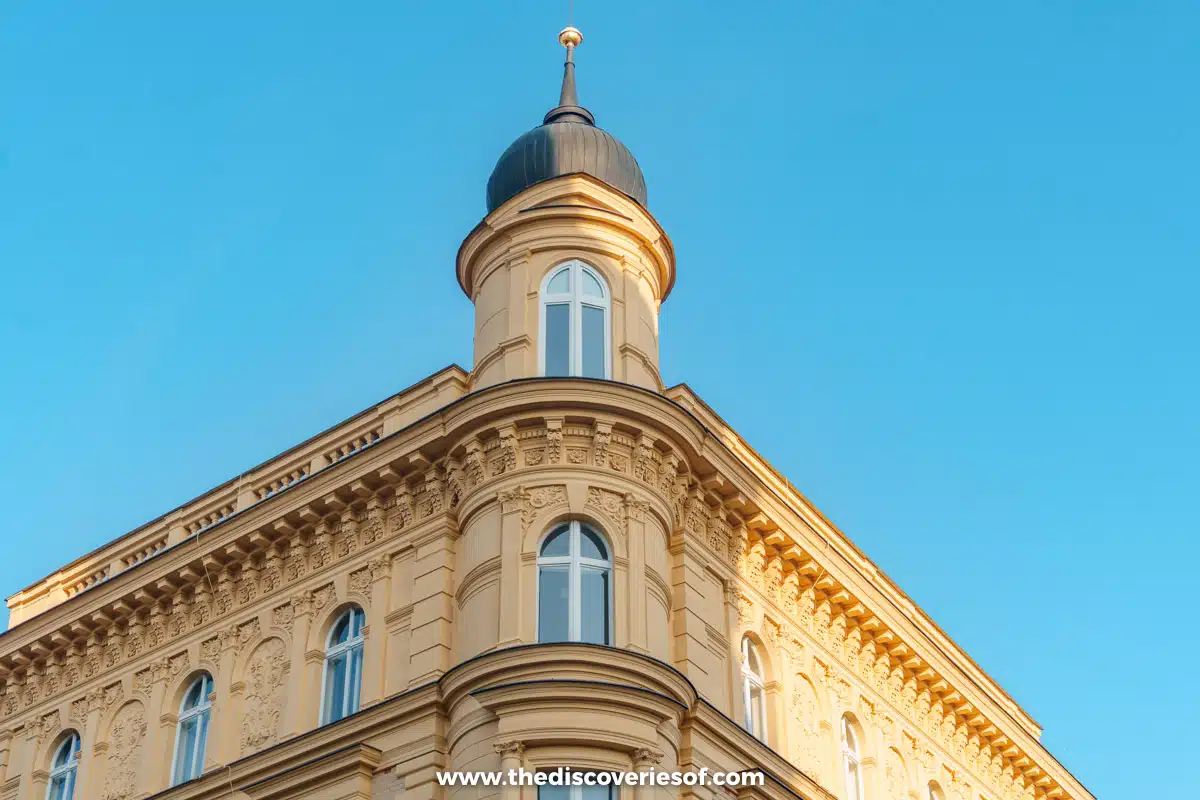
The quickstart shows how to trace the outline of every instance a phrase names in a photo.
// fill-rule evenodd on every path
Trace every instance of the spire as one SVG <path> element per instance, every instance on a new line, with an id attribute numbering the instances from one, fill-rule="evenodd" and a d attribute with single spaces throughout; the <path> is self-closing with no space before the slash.
<path id="1" fill-rule="evenodd" d="M 594 125 L 594 117 L 589 111 L 579 105 L 575 79 L 575 66 L 573 58 L 574 48 L 582 43 L 583 37 L 580 31 L 573 27 L 568 27 L 559 32 L 559 41 L 567 50 L 562 87 L 558 106 L 547 113 L 542 124 L 557 122 L 570 122 Z"/>

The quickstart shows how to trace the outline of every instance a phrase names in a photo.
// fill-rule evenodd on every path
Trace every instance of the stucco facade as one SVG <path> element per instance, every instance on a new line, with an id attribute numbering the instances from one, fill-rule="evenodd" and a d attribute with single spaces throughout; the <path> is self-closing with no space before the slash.
<path id="1" fill-rule="evenodd" d="M 535 799 L 533 788 L 451 789 L 437 785 L 437 771 L 525 768 L 763 770 L 766 786 L 735 791 L 706 787 L 621 789 L 623 798 L 743 796 L 824 800 L 847 797 L 841 724 L 857 732 L 864 800 L 926 800 L 931 781 L 950 800 L 1087 800 L 1091 796 L 1039 743 L 1039 726 L 841 533 L 684 385 L 664 388 L 658 362 L 658 309 L 674 284 L 676 267 L 669 239 L 643 206 L 587 174 L 568 174 L 533 185 L 490 213 L 461 245 L 456 276 L 476 308 L 474 370 L 447 369 L 56 572 L 10 598 L 11 628 L 0 640 L 0 800 L 43 800 L 56 748 L 72 730 L 81 738 L 76 798 L 424 798 Z M 611 645 L 538 641 L 538 548 L 547 532 L 568 519 L 586 522 L 611 544 Z M 612 380 L 539 377 L 539 292 L 549 271 L 574 258 L 601 273 L 611 292 L 608 342 Z M 320 724 L 329 628 L 351 603 L 365 612 L 359 712 Z M 181 699 L 201 671 L 213 676 L 211 727 L 201 777 L 170 787 Z M 761 740 L 744 729 L 741 644 L 747 636 L 761 655 L 766 728 Z"/>

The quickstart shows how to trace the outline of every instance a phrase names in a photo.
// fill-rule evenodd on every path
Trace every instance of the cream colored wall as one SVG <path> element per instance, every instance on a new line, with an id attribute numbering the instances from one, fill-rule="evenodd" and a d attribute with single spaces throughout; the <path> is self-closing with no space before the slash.
<path id="1" fill-rule="evenodd" d="M 584 175 L 570 175 L 532 187 L 494 212 L 469 236 L 459 253 L 459 281 L 476 306 L 472 388 L 481 388 L 514 379 L 539 375 L 540 287 L 549 270 L 576 258 L 602 273 L 611 294 L 610 350 L 613 379 L 658 391 L 663 389 L 658 363 L 658 311 L 674 280 L 674 259 L 669 240 L 646 211 L 621 194 Z"/>
<path id="2" fill-rule="evenodd" d="M 52 748 L 68 727 L 82 734 L 84 798 L 128 800 L 166 789 L 180 693 L 199 668 L 214 675 L 216 696 L 207 775 L 166 797 L 218 797 L 230 781 L 248 797 L 386 797 L 401 782 L 407 795 L 444 798 L 434 771 L 507 763 L 538 767 L 766 769 L 781 783 L 754 796 L 828 798 L 841 795 L 835 725 L 844 711 L 861 720 L 870 800 L 908 796 L 936 775 L 949 795 L 1002 800 L 1014 797 L 1016 761 L 1007 755 L 983 773 L 971 740 L 930 726 L 934 711 L 846 646 L 856 630 L 889 656 L 916 657 L 895 634 L 883 637 L 883 619 L 842 607 L 851 600 L 828 560 L 816 572 L 778 557 L 789 548 L 780 530 L 795 523 L 770 506 L 763 488 L 676 404 L 617 384 L 561 380 L 507 385 L 477 393 L 231 520 L 38 617 L 39 626 L 12 632 L 0 657 L 6 679 L 0 699 L 0 799 L 42 800 Z M 615 649 L 565 645 L 536 646 L 536 546 L 549 527 L 578 518 L 602 530 L 614 548 Z M 362 712 L 336 725 L 317 728 L 324 638 L 336 614 L 352 601 L 367 612 Z M 760 642 L 767 663 L 770 749 L 740 730 L 737 645 L 747 631 Z M 936 708 L 961 712 L 963 695 L 939 686 Z M 505 792 L 510 800 L 534 800 L 532 792 Z M 661 797 L 693 793 L 656 788 Z"/>

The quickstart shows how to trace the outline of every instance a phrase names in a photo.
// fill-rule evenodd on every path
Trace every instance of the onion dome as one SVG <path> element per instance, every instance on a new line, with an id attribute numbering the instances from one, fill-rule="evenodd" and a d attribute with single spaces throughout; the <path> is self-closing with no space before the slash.
<path id="1" fill-rule="evenodd" d="M 492 172 L 487 185 L 487 208 L 488 214 L 522 191 L 538 183 L 568 174 L 584 173 L 592 176 L 630 197 L 644 207 L 647 203 L 647 192 L 644 178 L 635 157 L 617 138 L 596 126 L 592 113 L 579 105 L 575 81 L 574 48 L 582 42 L 582 33 L 569 26 L 560 33 L 559 40 L 567 50 L 559 104 L 545 115 L 543 124 L 523 134 L 504 151 Z"/>

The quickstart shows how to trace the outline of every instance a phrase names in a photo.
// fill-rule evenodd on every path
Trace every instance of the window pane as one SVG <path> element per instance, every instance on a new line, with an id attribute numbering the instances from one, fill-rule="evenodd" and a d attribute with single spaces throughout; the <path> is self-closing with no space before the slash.
<path id="1" fill-rule="evenodd" d="M 605 352 L 604 319 L 604 309 L 584 305 L 583 310 L 583 353 L 582 376 L 592 378 L 606 378 Z"/>
<path id="2" fill-rule="evenodd" d="M 609 619 L 608 614 L 608 571 L 594 568 L 582 567 L 580 576 L 581 592 L 581 641 L 600 644 L 608 644 Z"/>
<path id="3" fill-rule="evenodd" d="M 193 756 L 195 745 L 197 720 L 193 718 L 181 724 L 179 730 L 179 740 L 177 746 L 177 766 L 175 774 L 175 782 L 179 784 L 192 778 Z"/>
<path id="4" fill-rule="evenodd" d="M 747 664 L 752 674 L 761 678 L 762 673 L 760 664 L 756 649 L 751 643 L 747 649 Z"/>
<path id="5" fill-rule="evenodd" d="M 547 294 L 565 294 L 571 292 L 570 275 L 571 271 L 569 267 L 561 270 L 552 277 L 547 286 Z"/>
<path id="6" fill-rule="evenodd" d="M 858 769 L 856 765 L 851 764 L 848 768 L 847 773 L 847 794 L 848 800 L 861 800 Z"/>
<path id="7" fill-rule="evenodd" d="M 343 717 L 343 703 L 346 684 L 346 659 L 344 653 L 327 663 L 327 694 L 326 705 L 327 711 L 326 722 L 335 722 Z"/>
<path id="8" fill-rule="evenodd" d="M 351 672 L 347 690 L 349 694 L 346 705 L 348 715 L 359 711 L 363 647 L 355 647 L 350 656 Z"/>
<path id="9" fill-rule="evenodd" d="M 756 738 L 763 739 L 762 699 L 762 690 L 751 683 L 750 692 L 750 707 L 748 710 L 752 722 L 750 731 Z"/>
<path id="10" fill-rule="evenodd" d="M 545 376 L 568 376 L 570 368 L 570 304 L 551 304 L 546 306 L 545 357 Z"/>
<path id="11" fill-rule="evenodd" d="M 594 275 L 585 270 L 581 272 L 582 278 L 582 288 L 584 296 L 602 299 L 604 296 L 604 291 L 601 284 Z"/>
<path id="12" fill-rule="evenodd" d="M 590 786 L 584 785 L 582 788 L 582 796 L 583 800 L 610 800 L 612 786 Z"/>
<path id="13" fill-rule="evenodd" d="M 538 800 L 569 800 L 570 794 L 570 787 L 545 785 L 537 788 Z"/>
<path id="14" fill-rule="evenodd" d="M 352 636 L 360 636 L 365 623 L 365 612 L 359 608 L 355 608 L 353 612 L 353 621 Z"/>
<path id="15" fill-rule="evenodd" d="M 569 601 L 568 566 L 541 567 L 539 574 L 539 610 L 538 639 L 542 642 L 568 641 L 569 635 Z"/>
<path id="16" fill-rule="evenodd" d="M 602 540 L 599 535 L 586 528 L 581 529 L 580 546 L 580 557 L 601 560 L 607 560 L 607 552 Z"/>
<path id="17" fill-rule="evenodd" d="M 329 642 L 334 645 L 342 643 L 346 641 L 349 635 L 349 615 L 343 615 L 337 622 Z"/>
<path id="18" fill-rule="evenodd" d="M 53 779 L 48 796 L 50 800 L 65 800 L 68 796 L 65 791 L 66 789 L 66 775 L 60 775 Z"/>
<path id="19" fill-rule="evenodd" d="M 196 752 L 196 758 L 193 775 L 197 776 L 203 773 L 204 767 L 204 761 L 206 750 L 207 736 L 210 719 L 210 714 L 206 712 L 199 717 L 198 730 L 198 744 Z"/>
<path id="20" fill-rule="evenodd" d="M 569 527 L 563 526 L 551 534 L 545 541 L 542 546 L 541 555 L 546 557 L 555 556 L 569 556 L 570 541 L 569 532 Z"/>

